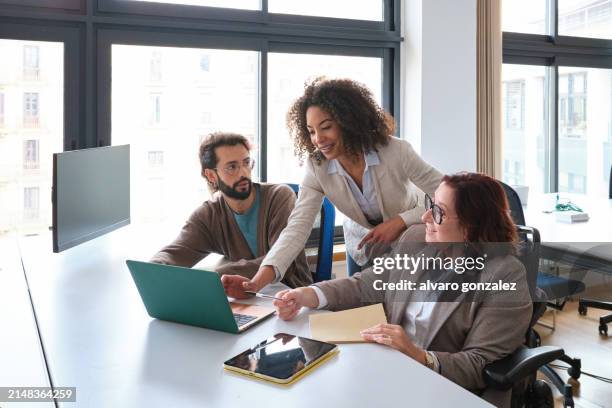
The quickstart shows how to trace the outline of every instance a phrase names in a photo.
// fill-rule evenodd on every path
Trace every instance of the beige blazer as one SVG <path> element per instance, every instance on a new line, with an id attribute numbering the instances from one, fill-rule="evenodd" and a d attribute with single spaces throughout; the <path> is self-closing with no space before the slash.
<path id="1" fill-rule="evenodd" d="M 346 216 L 368 229 L 373 228 L 368 222 L 352 193 L 346 179 L 338 173 L 328 174 L 328 161 L 324 160 L 318 165 L 313 159 L 307 159 L 306 164 L 306 172 L 300 187 L 297 203 L 289 218 L 287 226 L 261 264 L 273 266 L 283 275 L 291 263 L 304 247 L 325 196 Z M 381 164 L 373 167 L 373 183 L 377 194 L 378 204 L 385 221 L 399 214 L 408 226 L 419 223 L 423 212 L 424 192 L 432 195 L 442 179 L 442 174 L 423 160 L 407 141 L 391 137 L 387 146 L 379 147 L 377 153 Z"/>
<path id="2" fill-rule="evenodd" d="M 438 319 L 431 322 L 423 337 L 416 333 L 417 340 L 425 349 L 434 353 L 440 362 L 440 374 L 465 388 L 479 393 L 482 397 L 501 407 L 507 396 L 485 389 L 482 371 L 485 365 L 502 358 L 517 349 L 523 342 L 532 315 L 532 305 L 523 264 L 514 256 L 489 258 L 479 279 L 483 281 L 516 283 L 516 292 L 490 292 L 474 301 L 462 302 L 464 295 L 451 302 L 438 302 L 436 315 Z M 374 281 L 379 279 L 390 282 L 399 282 L 405 279 L 415 281 L 420 279 L 419 272 L 413 275 L 408 271 L 400 270 L 390 271 L 385 275 L 374 274 L 370 267 L 350 278 L 315 283 L 323 292 L 328 302 L 327 310 L 343 310 L 374 303 L 383 303 L 389 323 L 402 325 L 407 306 L 414 296 L 410 291 L 378 291 L 373 288 Z M 400 246 L 404 249 L 392 251 L 391 257 L 398 253 L 415 254 L 426 245 L 421 243 L 410 247 L 405 245 L 406 241 L 422 240 L 423 226 L 412 226 L 400 238 Z"/>

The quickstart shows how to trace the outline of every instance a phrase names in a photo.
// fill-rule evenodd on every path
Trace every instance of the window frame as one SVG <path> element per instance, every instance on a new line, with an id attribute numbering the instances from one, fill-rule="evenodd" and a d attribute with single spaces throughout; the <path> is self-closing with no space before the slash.
<path id="1" fill-rule="evenodd" d="M 557 192 L 559 188 L 559 74 L 559 68 L 564 66 L 573 67 L 612 69 L 612 40 L 595 38 L 566 36 L 558 34 L 558 0 L 547 0 L 547 35 L 509 32 L 502 33 L 503 55 L 503 64 L 533 65 L 549 67 L 545 87 L 545 99 L 547 116 L 545 126 L 547 130 L 545 137 L 546 172 L 545 177 L 545 192 Z"/>
<path id="2" fill-rule="evenodd" d="M 223 8 L 114 0 L 0 0 L 0 38 L 39 41 L 60 41 L 64 43 L 64 151 L 111 145 L 111 47 L 113 43 L 134 45 L 251 50 L 259 52 L 258 91 L 258 124 L 260 178 L 266 182 L 267 172 L 264 165 L 267 152 L 267 55 L 269 51 L 282 49 L 288 52 L 369 56 L 374 52 L 383 57 L 382 88 L 383 106 L 394 115 L 400 129 L 401 106 L 400 99 L 401 0 L 383 0 L 383 21 L 373 21 L 268 13 L 267 0 L 261 0 L 261 10 L 243 10 Z M 335 231 L 339 240 L 342 232 Z"/>

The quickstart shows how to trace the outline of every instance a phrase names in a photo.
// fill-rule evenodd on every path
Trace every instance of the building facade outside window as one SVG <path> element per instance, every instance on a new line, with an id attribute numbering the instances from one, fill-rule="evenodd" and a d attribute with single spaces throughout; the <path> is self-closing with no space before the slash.
<path id="1" fill-rule="evenodd" d="M 38 80 L 40 73 L 40 47 L 33 45 L 24 45 L 23 50 L 23 73 L 24 79 L 29 80 Z"/>
<path id="2" fill-rule="evenodd" d="M 39 127 L 39 93 L 31 92 L 25 92 L 23 98 L 24 102 L 23 103 L 24 108 L 23 111 L 23 116 L 24 126 L 29 127 Z"/>
<path id="3" fill-rule="evenodd" d="M 40 187 L 25 187 L 24 189 L 23 214 L 24 220 L 37 220 L 40 216 Z"/>
<path id="4" fill-rule="evenodd" d="M 24 143 L 24 169 L 39 169 L 39 140 L 26 140 Z"/>

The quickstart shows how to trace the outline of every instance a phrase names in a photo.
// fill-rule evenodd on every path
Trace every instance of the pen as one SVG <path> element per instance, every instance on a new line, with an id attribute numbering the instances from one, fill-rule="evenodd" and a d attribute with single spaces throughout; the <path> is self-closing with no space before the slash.
<path id="1" fill-rule="evenodd" d="M 257 297 L 264 298 L 272 299 L 276 300 L 280 300 L 282 301 L 283 299 L 273 296 L 251 291 L 245 291 L 245 293 L 253 295 Z"/>

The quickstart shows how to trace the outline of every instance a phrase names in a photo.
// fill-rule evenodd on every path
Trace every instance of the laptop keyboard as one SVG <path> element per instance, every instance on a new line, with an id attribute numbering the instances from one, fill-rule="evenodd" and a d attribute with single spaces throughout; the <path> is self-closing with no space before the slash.
<path id="1" fill-rule="evenodd" d="M 256 319 L 257 318 L 256 316 L 234 313 L 233 315 L 235 319 L 238 326 L 239 327 L 244 325 Z"/>

